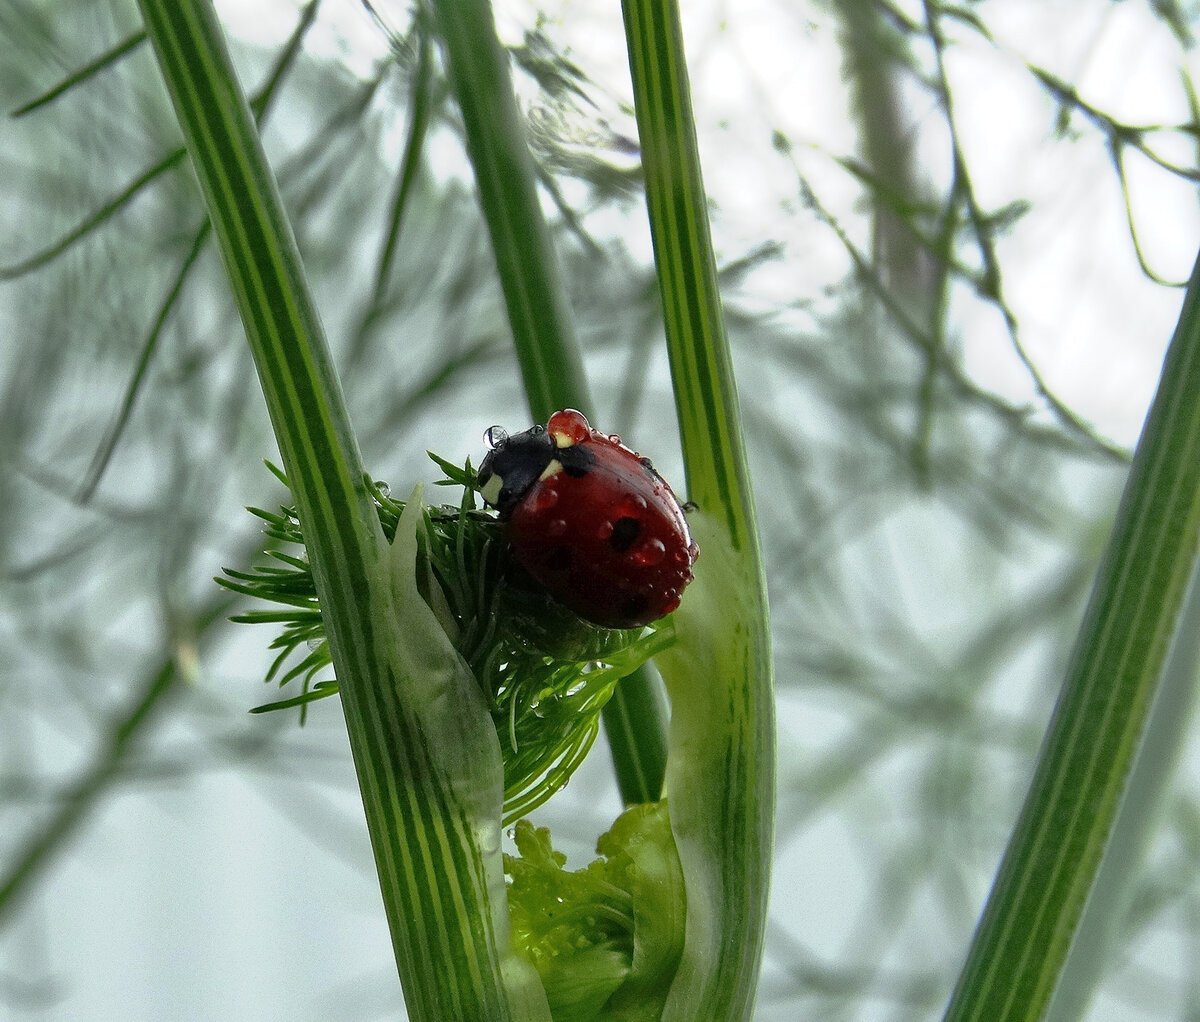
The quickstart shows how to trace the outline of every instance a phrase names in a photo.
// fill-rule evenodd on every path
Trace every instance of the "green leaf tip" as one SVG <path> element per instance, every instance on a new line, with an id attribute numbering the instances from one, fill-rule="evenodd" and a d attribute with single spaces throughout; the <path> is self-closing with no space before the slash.
<path id="1" fill-rule="evenodd" d="M 774 733 L 771 662 L 764 587 L 752 559 L 735 547 L 721 519 L 699 510 L 688 520 L 694 536 L 704 552 L 694 580 L 674 616 L 677 642 L 656 661 L 671 700 L 670 750 L 664 787 L 670 798 L 673 831 L 686 878 L 689 903 L 686 946 L 664 1017 L 673 1020 L 751 1018 L 764 946 L 774 830 Z"/>
<path id="2" fill-rule="evenodd" d="M 532 961 L 542 979 L 555 1022 L 590 1022 L 594 1020 L 650 1020 L 660 1018 L 683 948 L 686 905 L 683 880 L 665 801 L 629 807 L 596 843 L 601 857 L 579 871 L 565 871 L 566 857 L 553 849 L 549 830 L 521 819 L 513 833 L 520 857 L 505 856 L 505 871 L 510 876 L 509 903 L 514 947 Z"/>

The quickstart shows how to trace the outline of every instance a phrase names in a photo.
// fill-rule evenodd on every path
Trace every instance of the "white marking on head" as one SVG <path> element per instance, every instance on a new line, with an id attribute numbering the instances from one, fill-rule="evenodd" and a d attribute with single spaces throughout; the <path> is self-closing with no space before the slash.
<path id="1" fill-rule="evenodd" d="M 567 433 L 562 431 L 554 431 L 551 435 L 557 448 L 563 449 L 572 446 L 575 442 L 573 438 Z"/>
<path id="2" fill-rule="evenodd" d="M 552 459 L 548 464 L 539 477 L 539 481 L 544 481 L 557 474 L 563 471 L 563 467 L 562 462 L 556 459 Z"/>
<path id="3" fill-rule="evenodd" d="M 499 501 L 501 491 L 503 488 L 503 479 L 497 474 L 493 473 L 483 485 L 480 490 L 481 495 L 486 502 L 495 507 Z"/>

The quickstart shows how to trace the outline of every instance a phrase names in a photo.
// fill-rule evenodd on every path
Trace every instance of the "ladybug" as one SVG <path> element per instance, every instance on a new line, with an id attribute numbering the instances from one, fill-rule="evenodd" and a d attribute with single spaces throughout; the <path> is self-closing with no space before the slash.
<path id="1" fill-rule="evenodd" d="M 607 628 L 626 629 L 643 626 L 674 611 L 693 576 L 692 567 L 698 553 L 678 499 L 650 462 L 612 437 L 592 428 L 582 413 L 569 408 L 552 414 L 547 423 L 511 436 L 494 426 L 486 434 L 491 449 L 480 467 L 476 483 L 485 502 L 498 510 L 516 561 L 556 599 L 580 618 Z"/>

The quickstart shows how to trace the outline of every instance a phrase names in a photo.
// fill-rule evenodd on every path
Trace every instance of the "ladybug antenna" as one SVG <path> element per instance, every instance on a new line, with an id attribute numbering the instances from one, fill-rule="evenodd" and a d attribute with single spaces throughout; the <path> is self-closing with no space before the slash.
<path id="1" fill-rule="evenodd" d="M 508 439 L 508 433 L 504 428 L 498 425 L 491 425 L 485 432 L 483 438 L 488 448 L 494 450 L 504 445 Z"/>

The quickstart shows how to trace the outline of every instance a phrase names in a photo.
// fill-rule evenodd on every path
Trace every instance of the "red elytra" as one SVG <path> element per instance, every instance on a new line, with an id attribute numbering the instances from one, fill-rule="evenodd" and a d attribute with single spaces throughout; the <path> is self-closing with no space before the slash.
<path id="1" fill-rule="evenodd" d="M 670 487 L 647 460 L 619 442 L 619 438 L 592 429 L 581 412 L 569 409 L 554 413 L 546 424 L 509 437 L 495 426 L 488 434 L 492 447 L 479 470 L 478 485 L 485 501 L 498 509 L 517 562 L 554 597 L 582 619 L 610 628 L 635 628 L 656 620 L 677 609 L 685 587 L 690 583 L 698 548 L 691 539 L 683 509 Z"/>

